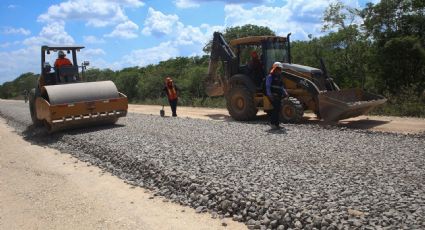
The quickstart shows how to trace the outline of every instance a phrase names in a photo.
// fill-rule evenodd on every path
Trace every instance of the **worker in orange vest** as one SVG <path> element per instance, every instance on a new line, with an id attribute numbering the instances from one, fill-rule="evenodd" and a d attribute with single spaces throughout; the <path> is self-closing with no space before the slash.
<path id="1" fill-rule="evenodd" d="M 248 62 L 248 66 L 250 73 L 251 76 L 254 81 L 254 82 L 258 87 L 261 86 L 262 83 L 264 79 L 263 65 L 256 51 L 253 51 L 249 54 L 251 55 L 251 59 L 249 63 Z"/>
<path id="2" fill-rule="evenodd" d="M 54 65 L 55 68 L 60 68 L 62 66 L 72 66 L 72 65 L 71 61 L 67 58 L 64 56 L 66 56 L 64 52 L 61 49 L 58 53 L 58 57 L 55 62 Z"/>
<path id="3" fill-rule="evenodd" d="M 165 92 L 168 98 L 169 103 L 172 111 L 172 116 L 175 117 L 177 116 L 176 110 L 177 108 L 178 96 L 179 90 L 171 78 L 172 77 L 166 77 L 165 80 L 165 85 L 163 89 Z"/>

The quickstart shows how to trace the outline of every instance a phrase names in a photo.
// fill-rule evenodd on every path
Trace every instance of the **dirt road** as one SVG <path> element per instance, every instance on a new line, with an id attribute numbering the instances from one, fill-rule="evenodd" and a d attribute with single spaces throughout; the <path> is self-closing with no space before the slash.
<path id="1" fill-rule="evenodd" d="M 355 129 L 369 130 L 383 132 L 388 132 L 404 134 L 414 134 L 425 133 L 425 119 L 417 118 L 398 117 L 386 116 L 359 116 L 359 117 L 342 120 L 332 125 L 335 125 Z M 201 119 L 217 120 L 221 121 L 232 120 L 226 109 L 190 107 L 179 107 L 177 112 L 180 117 L 187 117 Z M 146 114 L 158 115 L 161 108 L 161 106 L 151 105 L 143 105 L 129 104 L 129 110 L 130 112 Z M 310 113 L 305 113 L 303 123 L 320 124 L 325 125 L 324 123 L 316 119 L 314 114 Z M 166 115 L 171 115 L 170 107 L 165 107 L 165 111 Z M 265 116 L 265 114 L 259 111 L 258 115 Z M 263 119 L 267 119 L 264 116 Z"/>
<path id="2" fill-rule="evenodd" d="M 99 168 L 90 166 L 66 154 L 62 154 L 56 150 L 29 144 L 9 128 L 1 118 L 0 123 L 0 229 L 92 229 L 96 228 L 119 229 L 224 229 L 219 219 L 213 219 L 207 214 L 196 214 L 193 209 L 166 202 L 159 198 L 152 199 L 151 193 L 139 187 L 135 188 L 126 184 L 121 180 L 107 173 L 102 172 Z M 341 121 L 337 125 L 351 128 L 400 133 L 425 133 L 425 119 L 375 116 L 362 116 Z M 179 107 L 178 111 L 179 117 L 186 117 L 222 121 L 232 121 L 226 109 Z M 129 112 L 159 115 L 160 106 L 130 104 Z M 227 220 L 227 229 L 246 229 L 245 225 Z M 312 114 L 307 114 L 302 123 L 323 124 L 314 118 Z M 261 119 L 267 120 L 264 114 L 259 114 Z M 166 115 L 170 114 L 169 108 L 165 107 Z"/>
<path id="3" fill-rule="evenodd" d="M 56 150 L 31 144 L 25 141 L 18 135 L 0 118 L 0 229 L 246 229 L 244 224 L 226 220 L 227 228 L 223 227 L 220 219 L 212 219 L 209 214 L 196 214 L 193 209 L 166 202 L 162 199 L 153 197 L 150 192 L 139 187 L 133 187 L 126 184 L 121 180 L 107 173 L 102 172 L 99 168 L 90 166 L 67 154 L 62 154 Z"/>

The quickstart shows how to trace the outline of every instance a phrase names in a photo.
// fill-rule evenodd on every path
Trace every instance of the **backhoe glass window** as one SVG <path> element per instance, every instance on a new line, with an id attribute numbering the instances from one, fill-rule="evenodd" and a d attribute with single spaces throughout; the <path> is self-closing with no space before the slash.
<path id="1" fill-rule="evenodd" d="M 240 46 L 240 51 L 239 55 L 240 61 L 240 66 L 248 65 L 251 60 L 252 60 L 251 55 L 251 54 L 254 50 L 257 54 L 260 59 L 261 57 L 261 46 L 255 45 L 243 45 L 245 46 Z"/>
<path id="2" fill-rule="evenodd" d="M 283 63 L 288 62 L 287 54 L 288 55 L 287 47 L 286 43 L 282 42 L 276 42 L 268 41 L 270 42 L 266 42 L 266 48 L 265 53 L 266 57 L 266 61 L 265 65 L 267 70 L 270 70 L 274 62 L 278 61 Z"/>

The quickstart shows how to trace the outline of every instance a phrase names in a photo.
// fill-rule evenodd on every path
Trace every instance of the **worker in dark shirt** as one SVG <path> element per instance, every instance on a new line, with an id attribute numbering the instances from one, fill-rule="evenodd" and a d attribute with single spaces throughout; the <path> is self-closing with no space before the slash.
<path id="1" fill-rule="evenodd" d="M 280 129 L 279 122 L 281 107 L 281 103 L 282 98 L 288 95 L 283 85 L 282 74 L 283 65 L 279 62 L 275 62 L 273 65 L 271 70 L 269 74 L 266 78 L 266 95 L 270 101 L 273 107 L 270 116 L 270 121 L 272 129 Z"/>

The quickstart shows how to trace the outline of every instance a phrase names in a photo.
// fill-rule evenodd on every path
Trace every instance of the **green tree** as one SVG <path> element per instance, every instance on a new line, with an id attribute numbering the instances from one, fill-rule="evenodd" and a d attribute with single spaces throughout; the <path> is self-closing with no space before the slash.
<path id="1" fill-rule="evenodd" d="M 0 98 L 13 98 L 22 97 L 24 90 L 28 91 L 35 87 L 36 87 L 39 75 L 34 74 L 34 73 L 29 72 L 27 73 L 21 74 L 19 77 L 14 80 L 10 82 L 6 82 L 1 86 L 0 91 Z"/>
<path id="2" fill-rule="evenodd" d="M 132 68 L 126 68 L 118 72 L 115 81 L 117 88 L 128 97 L 128 98 L 131 102 L 137 98 L 138 87 L 138 83 L 140 78 L 140 74 L 138 69 L 139 68 L 136 67 Z"/>
<path id="3" fill-rule="evenodd" d="M 113 70 L 109 69 L 102 69 L 104 70 L 96 69 L 90 69 L 85 72 L 85 81 L 90 81 L 88 82 L 97 81 L 103 81 L 108 80 L 115 81 L 115 78 L 116 74 Z"/>
<path id="4" fill-rule="evenodd" d="M 397 93 L 401 87 L 405 87 L 414 84 L 419 83 L 417 90 L 418 95 L 422 93 L 425 87 L 425 58 L 424 54 L 425 40 L 425 2 L 421 0 L 385 0 L 375 5 L 370 3 L 366 8 L 362 10 L 362 16 L 364 20 L 364 28 L 370 39 L 376 41 L 374 44 L 377 51 L 371 62 L 374 63 L 374 70 L 377 74 L 378 82 L 381 83 L 380 92 L 387 90 L 393 94 Z"/>

